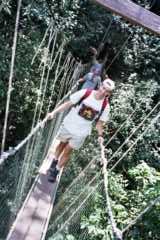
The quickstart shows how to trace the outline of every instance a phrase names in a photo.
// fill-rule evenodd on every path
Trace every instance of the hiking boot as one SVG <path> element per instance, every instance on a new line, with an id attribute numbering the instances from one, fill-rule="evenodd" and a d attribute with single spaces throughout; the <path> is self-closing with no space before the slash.
<path id="1" fill-rule="evenodd" d="M 54 169 L 50 171 L 48 178 L 48 181 L 54 183 L 57 179 L 58 173 L 59 175 L 59 169 L 58 171 L 55 167 Z"/>
<path id="2" fill-rule="evenodd" d="M 53 171 L 55 169 L 58 162 L 58 161 L 59 160 L 53 159 L 51 165 L 49 169 L 49 171 Z"/>
<path id="3" fill-rule="evenodd" d="M 47 169 L 47 173 L 49 173 L 53 171 L 55 169 L 58 162 L 58 160 L 54 159 L 53 159 L 51 164 L 48 170 Z"/>

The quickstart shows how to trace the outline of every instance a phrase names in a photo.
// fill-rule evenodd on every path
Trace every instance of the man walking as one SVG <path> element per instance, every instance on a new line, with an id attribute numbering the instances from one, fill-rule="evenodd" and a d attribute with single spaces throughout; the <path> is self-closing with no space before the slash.
<path id="1" fill-rule="evenodd" d="M 114 83 L 111 79 L 107 78 L 101 84 L 98 90 L 83 89 L 75 93 L 70 96 L 70 100 L 62 104 L 56 109 L 52 112 L 48 114 L 47 118 L 52 119 L 56 113 L 61 112 L 71 107 L 71 109 L 64 119 L 59 131 L 57 138 L 60 142 L 56 148 L 51 166 L 49 170 L 49 176 L 48 180 L 51 182 L 55 182 L 58 174 L 59 174 L 61 168 L 63 168 L 67 163 L 73 150 L 79 149 L 83 144 L 87 136 L 91 134 L 92 124 L 96 120 L 96 127 L 98 134 L 98 141 L 103 143 L 103 135 L 104 125 L 107 121 L 109 117 L 109 113 L 110 109 L 109 104 L 109 99 L 115 87 Z"/>

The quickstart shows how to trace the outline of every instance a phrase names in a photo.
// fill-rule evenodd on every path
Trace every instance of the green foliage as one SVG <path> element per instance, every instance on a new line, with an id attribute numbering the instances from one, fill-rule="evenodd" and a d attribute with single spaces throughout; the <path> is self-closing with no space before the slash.
<path id="1" fill-rule="evenodd" d="M 160 73 L 160 39 L 153 35 L 149 34 L 142 28 L 134 27 L 129 23 L 124 21 L 121 17 L 113 16 L 105 9 L 88 1 L 66 1 L 40 0 L 32 1 L 26 0 L 22 5 L 15 65 L 8 126 L 7 133 L 7 146 L 14 145 L 26 136 L 30 129 L 36 101 L 39 94 L 39 84 L 42 72 L 44 52 L 47 40 L 44 44 L 33 65 L 31 65 L 32 58 L 39 45 L 50 22 L 53 21 L 55 27 L 61 31 L 57 41 L 56 52 L 61 41 L 64 37 L 68 42 L 66 51 L 71 51 L 75 58 L 87 63 L 90 58 L 88 50 L 89 46 L 99 47 L 103 39 L 104 47 L 103 56 L 107 53 L 108 57 L 106 67 L 111 63 L 114 57 L 130 34 L 130 38 L 124 49 L 120 52 L 107 72 L 116 82 L 117 89 L 111 100 L 111 119 L 105 133 L 105 143 L 136 108 L 136 111 L 132 118 L 128 121 L 107 148 L 108 160 L 125 140 L 136 128 L 160 99 L 159 77 Z M 109 186 L 112 208 L 118 227 L 123 228 L 142 211 L 149 202 L 160 194 L 160 162 L 159 158 L 160 150 L 159 140 L 160 126 L 158 121 L 147 131 L 145 135 L 118 165 L 110 175 L 109 180 Z M 5 0 L 0 2 L 0 27 L 1 31 L 0 40 L 0 113 L 1 119 L 0 123 L 1 137 L 2 132 L 8 84 L 11 54 L 17 5 L 16 1 Z M 104 191 L 96 191 L 94 199 L 90 200 L 90 208 L 87 204 L 87 211 L 76 221 L 79 228 L 76 237 L 71 232 L 64 238 L 68 240 L 80 239 L 79 234 L 85 239 L 82 231 L 87 231 L 86 240 L 112 239 L 112 233 L 106 210 Z M 59 191 L 59 196 L 94 156 L 98 160 L 100 156 L 96 132 L 93 130 L 93 135 L 87 140 L 85 145 L 80 151 L 73 154 L 71 162 L 64 175 L 62 186 Z M 135 240 L 158 240 L 160 235 L 158 223 L 160 206 L 158 203 L 152 210 L 145 215 L 131 230 L 127 232 L 125 238 Z M 159 111 L 158 107 L 140 128 L 110 162 L 109 168 L 123 155 L 146 128 Z M 9 194 L 7 184 L 11 182 L 16 183 L 14 166 L 1 176 L 1 183 L 5 182 L 0 191 L 2 198 Z M 14 194 L 10 193 L 11 201 L 6 201 L 5 205 L 8 220 L 10 206 Z M 134 1 L 143 6 L 148 6 L 149 1 Z M 45 115 L 45 110 L 49 99 L 45 99 L 42 115 Z M 94 165 L 89 177 L 97 173 L 97 169 Z M 52 69 L 50 78 L 54 78 L 56 69 Z M 52 86 L 50 85 L 47 91 L 47 97 L 51 93 Z M 58 86 L 53 100 L 57 99 Z M 111 27 L 108 31 L 108 26 L 111 22 Z M 71 194 L 70 201 L 74 199 Z M 89 187 L 85 194 L 89 192 Z M 5 227 L 6 222 L 2 222 Z M 64 239 L 62 235 L 59 239 Z"/>

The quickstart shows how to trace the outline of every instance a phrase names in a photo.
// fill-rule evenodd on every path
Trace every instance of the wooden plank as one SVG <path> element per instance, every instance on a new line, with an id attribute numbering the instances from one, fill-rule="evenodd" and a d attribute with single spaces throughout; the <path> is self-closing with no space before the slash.
<path id="1" fill-rule="evenodd" d="M 57 185 L 57 183 L 53 184 L 48 182 L 47 177 L 47 175 L 40 174 L 37 182 L 29 197 L 27 202 L 25 202 L 25 206 L 23 206 L 23 210 L 19 215 L 11 231 L 11 232 L 8 237 L 7 240 L 21 240 L 19 239 L 28 240 L 40 240 L 44 230 L 46 222 L 49 216 L 48 215 L 53 204 L 53 200 L 55 196 L 55 192 Z"/>
<path id="2" fill-rule="evenodd" d="M 147 29 L 152 32 L 157 34 L 160 35 L 160 16 L 159 16 L 140 6 L 136 4 L 129 0 L 92 0 L 95 2 L 115 13 L 125 18 L 129 21 L 133 23 L 135 23 Z"/>
<path id="3" fill-rule="evenodd" d="M 18 214 L 16 219 L 8 235 L 7 240 L 40 240 L 44 239 L 52 210 L 53 205 L 58 185 L 58 182 L 54 183 L 55 184 L 48 182 L 47 177 L 47 170 L 49 167 L 51 163 L 51 159 L 46 159 L 43 163 L 41 169 L 40 167 L 40 172 L 35 181 L 19 213 Z"/>

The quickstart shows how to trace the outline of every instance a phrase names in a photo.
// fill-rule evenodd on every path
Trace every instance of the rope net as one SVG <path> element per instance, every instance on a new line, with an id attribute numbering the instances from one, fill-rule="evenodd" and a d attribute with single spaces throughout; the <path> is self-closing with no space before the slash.
<path id="1" fill-rule="evenodd" d="M 41 165 L 47 154 L 49 148 L 58 130 L 63 118 L 64 114 L 59 114 L 52 120 L 43 125 L 40 120 L 43 111 L 46 115 L 53 107 L 53 102 L 56 94 L 58 101 L 55 105 L 61 103 L 68 98 L 69 94 L 73 91 L 75 91 L 77 85 L 74 85 L 79 75 L 80 64 L 76 63 L 75 59 L 69 54 L 65 56 L 64 49 L 65 45 L 63 41 L 59 46 L 59 52 L 55 51 L 55 47 L 57 39 L 57 30 L 54 31 L 50 24 L 50 32 L 48 28 L 44 36 L 45 40 L 43 39 L 33 59 L 32 64 L 34 63 L 35 59 L 42 51 L 42 47 L 48 36 L 48 42 L 47 49 L 49 49 L 51 42 L 51 38 L 54 42 L 51 52 L 50 54 L 48 50 L 43 63 L 41 63 L 42 67 L 41 78 L 39 89 L 39 93 L 37 96 L 37 101 L 35 104 L 35 110 L 30 134 L 21 142 L 15 147 L 10 149 L 2 154 L 0 160 L 0 212 L 1 225 L 0 234 L 4 240 L 25 198 L 35 179 Z M 46 95 L 47 84 L 52 84 L 52 90 L 50 95 L 47 108 L 43 110 L 43 103 L 45 98 L 49 98 Z M 49 75 L 52 68 L 52 79 Z M 58 85 L 59 92 L 56 90 Z M 63 52 L 63 58 L 61 57 Z M 64 90 L 64 84 L 66 87 Z"/>
<path id="2" fill-rule="evenodd" d="M 88 164 L 85 168 L 80 170 L 80 174 L 70 184 L 67 189 L 62 188 L 64 182 L 66 186 L 67 179 L 70 174 L 69 172 L 72 167 L 71 163 L 62 175 L 61 183 L 56 205 L 55 204 L 46 239 L 93 239 L 97 237 L 101 239 L 115 239 L 106 209 L 106 198 L 104 192 L 104 183 L 101 172 L 97 164 L 97 163 L 100 158 L 99 149 L 97 152 L 97 142 L 92 139 L 92 144 L 95 144 L 91 151 L 95 157 L 92 160 L 88 158 Z M 113 198 L 114 192 L 119 191 L 110 186 L 116 184 L 116 176 L 113 171 L 119 161 L 125 160 L 129 152 L 134 152 L 133 148 L 147 133 L 154 132 L 154 127 L 157 123 L 160 117 L 159 112 L 159 101 L 143 119 L 140 118 L 136 128 L 130 130 L 129 138 L 132 138 L 132 144 L 126 150 L 121 157 L 121 143 L 114 151 L 114 155 L 110 148 L 109 148 L 107 152 L 109 156 L 108 161 L 112 165 L 109 169 L 109 189 Z M 122 231 L 129 223 L 126 219 L 130 214 L 131 205 L 127 210 L 124 217 L 123 224 L 118 220 L 118 216 L 114 218 L 119 221 L 117 225 Z M 97 207 L 96 203 L 97 195 L 100 200 L 100 211 L 102 215 L 99 216 L 99 220 L 97 220 L 97 227 L 95 227 L 96 223 L 97 213 L 94 217 L 94 210 L 93 206 Z M 119 200 L 111 200 L 111 205 L 113 209 L 113 216 L 116 212 L 119 205 L 120 207 Z M 103 228 L 101 229 L 98 225 L 102 219 L 106 222 L 102 224 Z M 128 141 L 124 141 L 123 147 L 128 145 Z M 89 154 L 85 154 L 85 159 L 91 155 Z M 80 155 L 77 156 L 77 162 L 80 159 Z M 148 117 L 152 118 L 151 123 Z M 132 216 L 131 220 L 133 220 L 135 216 Z M 108 146 L 108 142 L 104 145 Z M 120 176 L 121 180 L 124 177 Z M 138 107 L 136 111 L 139 111 Z M 131 113 L 131 114 L 133 118 L 133 113 Z M 65 194 L 61 194 L 65 191 Z M 84 219 L 86 219 L 86 224 L 84 220 Z M 104 225 L 107 227 L 104 229 Z M 76 163 L 75 156 L 74 159 Z M 134 114 L 136 114 L 135 110 Z"/>

